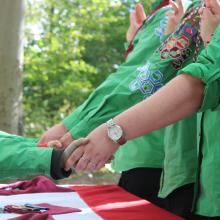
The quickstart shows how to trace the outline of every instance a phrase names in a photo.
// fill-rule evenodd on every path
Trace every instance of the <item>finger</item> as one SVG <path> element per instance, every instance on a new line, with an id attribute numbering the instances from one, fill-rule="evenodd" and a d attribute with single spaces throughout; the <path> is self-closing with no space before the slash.
<path id="1" fill-rule="evenodd" d="M 214 21 L 215 17 L 210 10 L 211 9 L 205 8 L 204 7 L 201 17 L 202 19 Z"/>
<path id="2" fill-rule="evenodd" d="M 83 155 L 84 151 L 84 147 L 82 145 L 81 147 L 77 148 L 74 152 L 67 160 L 64 165 L 64 168 L 67 172 L 70 169 L 75 166 L 75 165 Z"/>
<path id="3" fill-rule="evenodd" d="M 205 3 L 206 3 L 206 7 L 210 9 L 213 14 L 218 15 L 216 14 L 220 15 L 220 6 L 217 0 L 206 0 Z"/>
<path id="4" fill-rule="evenodd" d="M 132 24 L 136 22 L 136 17 L 135 12 L 131 12 L 129 16 L 130 20 L 130 24 Z"/>
<path id="5" fill-rule="evenodd" d="M 174 17 L 175 16 L 174 11 L 167 11 L 166 13 L 166 17 L 167 15 L 170 19 L 170 17 Z"/>
<path id="6" fill-rule="evenodd" d="M 87 144 L 89 142 L 88 138 L 81 138 L 79 139 L 74 141 L 64 150 L 63 154 L 62 158 L 63 156 L 63 160 L 64 162 L 67 161 L 67 160 L 79 146 Z"/>
<path id="7" fill-rule="evenodd" d="M 88 157 L 84 154 L 79 160 L 75 167 L 75 169 L 77 172 L 81 172 L 85 171 L 88 165 L 91 161 L 89 158 L 90 157 Z"/>
<path id="8" fill-rule="evenodd" d="M 171 0 L 169 2 L 169 3 L 174 12 L 175 15 L 177 15 L 179 11 L 177 3 Z"/>
<path id="9" fill-rule="evenodd" d="M 136 16 L 136 21 L 140 24 L 141 23 L 142 24 L 146 18 L 146 16 L 143 5 L 140 3 L 138 4 L 137 4 L 135 8 Z"/>
<path id="10" fill-rule="evenodd" d="M 110 163 L 113 159 L 114 161 L 114 156 L 112 156 L 108 159 L 107 163 Z"/>
<path id="11" fill-rule="evenodd" d="M 50 139 L 48 138 L 46 134 L 47 133 L 43 134 L 40 138 L 38 142 L 38 145 L 44 143 L 46 143 L 52 139 Z"/>
<path id="12" fill-rule="evenodd" d="M 95 171 L 97 171 L 101 169 L 101 168 L 105 166 L 106 162 L 107 164 L 109 160 L 109 158 L 113 157 L 111 156 L 112 157 L 106 156 L 101 159 L 97 160 L 99 162 L 96 163 L 96 167 Z"/>
<path id="13" fill-rule="evenodd" d="M 62 143 L 60 141 L 56 140 L 52 141 L 49 141 L 48 143 L 48 147 L 62 148 Z"/>
<path id="14" fill-rule="evenodd" d="M 105 166 L 105 162 L 104 161 L 100 161 L 97 165 L 95 171 L 99 171 L 101 168 Z"/>
<path id="15" fill-rule="evenodd" d="M 202 17 L 203 13 L 205 7 L 201 7 L 200 6 L 199 11 L 200 17 L 201 15 Z"/>
<path id="16" fill-rule="evenodd" d="M 183 5 L 182 0 L 176 0 L 176 3 L 178 7 L 178 12 L 176 13 L 181 13 L 181 15 L 184 11 L 184 9 Z"/>
<path id="17" fill-rule="evenodd" d="M 68 132 L 63 136 L 62 137 L 60 140 L 61 143 L 63 147 L 67 147 L 73 140 L 73 138 L 70 132 Z"/>
<path id="18" fill-rule="evenodd" d="M 97 164 L 93 162 L 89 162 L 87 166 L 86 171 L 93 172 L 97 171 L 96 170 Z"/>

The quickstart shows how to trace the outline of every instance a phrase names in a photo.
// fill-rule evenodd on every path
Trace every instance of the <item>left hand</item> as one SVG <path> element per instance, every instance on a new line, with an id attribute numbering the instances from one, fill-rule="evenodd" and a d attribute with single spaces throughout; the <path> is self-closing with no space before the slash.
<path id="1" fill-rule="evenodd" d="M 135 11 L 130 13 L 130 25 L 126 34 L 126 38 L 129 43 L 133 40 L 133 38 L 135 35 L 137 31 L 142 25 L 145 19 L 146 19 L 146 15 L 144 10 L 144 6 L 143 8 L 142 4 L 138 3 L 135 7 Z"/>
<path id="2" fill-rule="evenodd" d="M 167 12 L 166 14 L 168 18 L 167 27 L 166 25 L 165 33 L 163 34 L 167 35 L 171 34 L 175 29 L 177 25 L 180 21 L 184 13 L 184 9 L 183 7 L 182 0 L 178 0 L 175 2 L 172 0 L 170 0 L 170 6 L 172 9 L 172 10 Z"/>
<path id="3" fill-rule="evenodd" d="M 206 0 L 205 3 L 206 3 L 206 7 L 200 9 L 199 11 L 201 19 L 200 27 L 201 31 L 201 36 L 205 46 L 207 46 L 207 44 L 211 39 L 213 33 L 214 33 L 217 26 L 220 22 L 220 5 L 217 0 Z"/>
<path id="4" fill-rule="evenodd" d="M 89 139 L 89 143 L 85 145 L 84 146 L 84 151 L 83 156 L 81 152 L 80 153 L 82 157 L 79 160 L 75 167 L 75 170 L 79 172 L 82 171 L 96 171 L 102 168 L 111 158 L 114 152 L 118 149 L 119 145 L 108 138 L 107 133 L 107 129 L 105 124 L 102 124 L 102 125 L 98 127 L 89 134 L 87 138 Z M 74 164 L 78 161 L 73 161 L 70 163 Z M 74 152 L 72 156 L 73 157 L 76 152 Z M 78 159 L 78 156 L 75 157 Z"/>

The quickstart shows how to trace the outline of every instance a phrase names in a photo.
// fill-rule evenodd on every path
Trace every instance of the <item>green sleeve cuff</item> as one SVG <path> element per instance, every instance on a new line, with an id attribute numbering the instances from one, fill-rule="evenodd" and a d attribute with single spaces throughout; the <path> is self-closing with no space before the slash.
<path id="1" fill-rule="evenodd" d="M 200 79 L 204 82 L 205 86 L 204 92 L 204 96 L 202 104 L 199 110 L 199 112 L 203 112 L 209 109 L 215 109 L 217 106 L 219 102 L 220 94 L 220 69 L 217 69 L 208 64 L 207 66 L 197 63 L 193 64 L 190 64 L 185 68 L 178 72 L 178 74 L 188 74 L 192 76 Z M 206 73 L 210 73 L 210 76 L 207 74 Z"/>
<path id="2" fill-rule="evenodd" d="M 63 151 L 65 150 L 61 149 L 55 149 L 57 148 L 53 149 L 51 160 L 51 167 L 50 171 L 51 173 L 51 177 L 56 180 L 57 180 L 69 177 L 72 171 L 71 170 L 67 171 L 64 170 L 62 166 L 62 159 Z"/>
<path id="3" fill-rule="evenodd" d="M 82 110 L 83 106 L 83 104 L 80 106 L 68 116 L 65 119 L 64 117 L 63 123 L 66 129 L 69 131 L 80 121 L 80 114 Z"/>
<path id="4" fill-rule="evenodd" d="M 206 84 L 208 84 L 216 80 L 220 77 L 220 71 L 216 69 L 218 67 L 214 65 L 214 64 L 207 60 L 208 63 L 204 63 L 207 62 L 204 60 L 202 60 L 206 62 L 200 63 L 194 63 L 190 64 L 184 68 L 179 71 L 177 75 L 182 74 L 188 74 L 192 76 L 200 79 Z"/>
<path id="5" fill-rule="evenodd" d="M 209 84 L 207 84 L 205 85 L 204 96 L 202 104 L 199 110 L 199 112 L 203 112 L 209 109 L 215 110 L 219 106 L 220 94 L 220 80 L 217 80 Z"/>
<path id="6" fill-rule="evenodd" d="M 75 127 L 70 130 L 71 136 L 75 138 L 73 139 L 78 139 L 82 137 L 85 137 L 92 131 L 101 124 L 107 121 L 110 118 L 103 118 L 96 117 L 95 119 L 91 119 L 91 118 L 87 120 L 84 120 L 76 125 Z"/>
<path id="7" fill-rule="evenodd" d="M 74 126 L 74 122 L 76 121 L 76 114 L 73 113 L 75 112 L 72 113 L 63 120 L 63 124 L 68 131 L 70 131 L 73 126 Z"/>

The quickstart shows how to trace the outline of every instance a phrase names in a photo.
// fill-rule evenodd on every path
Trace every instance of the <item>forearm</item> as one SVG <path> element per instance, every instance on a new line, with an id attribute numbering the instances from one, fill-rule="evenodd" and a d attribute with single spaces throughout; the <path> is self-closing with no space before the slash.
<path id="1" fill-rule="evenodd" d="M 121 114 L 114 118 L 115 122 L 122 126 L 125 132 L 125 138 L 129 140 L 166 126 L 184 118 L 189 115 L 198 110 L 202 102 L 204 90 L 204 85 L 202 81 L 189 75 L 182 74 L 176 77 L 172 80 L 165 86 L 156 93 L 147 99 L 138 104 Z"/>

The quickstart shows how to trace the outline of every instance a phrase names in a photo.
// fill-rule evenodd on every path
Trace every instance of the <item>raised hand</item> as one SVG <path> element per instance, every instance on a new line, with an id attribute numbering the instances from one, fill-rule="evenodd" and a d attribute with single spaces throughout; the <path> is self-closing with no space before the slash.
<path id="1" fill-rule="evenodd" d="M 135 10 L 135 11 L 130 13 L 130 25 L 126 35 L 126 38 L 128 42 L 131 42 L 137 31 L 141 26 L 146 18 L 146 13 L 145 15 L 144 9 L 142 5 L 142 3 L 141 5 L 140 3 L 136 5 Z"/>
<path id="2" fill-rule="evenodd" d="M 175 2 L 172 0 L 170 0 L 170 6 L 172 9 L 172 10 L 167 12 L 166 14 L 168 18 L 166 29 L 164 34 L 167 35 L 172 33 L 175 29 L 175 28 L 180 21 L 184 13 L 184 9 L 183 7 L 182 0 L 176 0 L 176 2 Z"/>
<path id="3" fill-rule="evenodd" d="M 200 8 L 199 13 L 200 13 L 201 21 L 200 23 L 201 37 L 203 41 L 205 46 L 209 43 L 212 37 L 212 35 L 215 31 L 216 27 L 219 25 L 220 21 L 220 5 L 217 0 L 206 0 L 205 3 L 206 7 Z"/>

